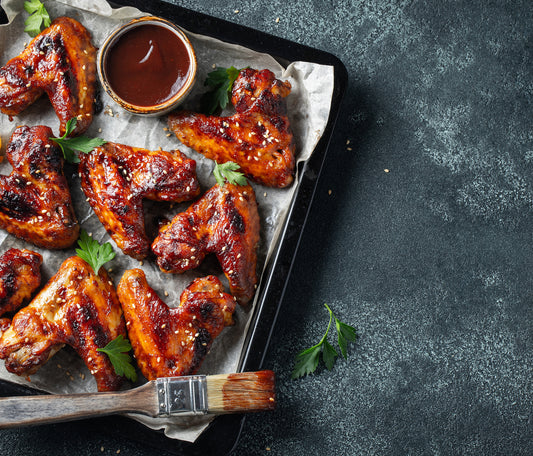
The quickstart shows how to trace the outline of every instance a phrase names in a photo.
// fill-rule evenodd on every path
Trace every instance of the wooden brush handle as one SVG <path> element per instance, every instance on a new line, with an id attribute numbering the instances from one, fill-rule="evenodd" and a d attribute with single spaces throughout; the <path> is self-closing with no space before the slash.
<path id="1" fill-rule="evenodd" d="M 148 383 L 136 389 L 120 392 L 92 393 L 65 395 L 24 396 L 0 398 L 0 429 L 14 427 L 36 425 L 75 420 L 86 418 L 120 413 L 133 412 L 156 416 L 158 411 L 157 402 L 154 395 L 153 384 Z"/>

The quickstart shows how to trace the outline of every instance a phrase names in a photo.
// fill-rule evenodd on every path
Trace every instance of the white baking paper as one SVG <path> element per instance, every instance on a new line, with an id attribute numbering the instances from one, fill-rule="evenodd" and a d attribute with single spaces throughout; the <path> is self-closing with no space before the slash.
<path id="1" fill-rule="evenodd" d="M 274 72 L 279 79 L 291 81 L 292 90 L 287 99 L 289 116 L 297 147 L 297 162 L 308 159 L 324 131 L 329 115 L 333 86 L 333 68 L 306 62 L 295 62 L 284 68 L 272 57 L 243 47 L 187 32 L 198 57 L 198 74 L 196 86 L 184 107 L 192 107 L 204 90 L 203 82 L 213 66 L 267 68 Z M 166 118 L 147 118 L 133 115 L 121 109 L 101 90 L 104 110 L 96 116 L 86 135 L 101 137 L 109 141 L 155 150 L 160 147 L 164 150 L 178 149 L 197 161 L 198 177 L 204 191 L 216 183 L 212 173 L 214 163 L 184 146 L 165 130 Z M 162 274 L 154 262 L 149 260 L 140 263 L 123 254 L 115 245 L 85 200 L 75 168 L 70 166 L 68 177 L 78 220 L 84 229 L 100 242 L 110 241 L 117 252 L 116 258 L 105 266 L 112 269 L 111 275 L 116 285 L 126 269 L 140 267 L 145 271 L 149 283 L 163 298 L 165 291 L 170 295 L 163 300 L 172 307 L 178 304 L 181 292 L 194 278 L 214 273 L 226 284 L 226 280 L 217 265 L 202 265 L 196 270 L 179 275 Z M 96 391 L 96 383 L 79 357 L 68 347 L 61 351 L 28 380 L 7 372 L 0 361 L 0 378 L 28 385 L 54 393 L 71 393 Z M 60 0 L 43 2 L 52 18 L 64 15 L 77 19 L 91 32 L 95 46 L 99 47 L 109 33 L 121 24 L 144 14 L 132 7 L 113 9 L 103 0 Z M 258 258 L 258 271 L 261 272 L 274 246 L 296 186 L 283 189 L 274 189 L 252 184 L 256 193 L 261 221 L 261 240 Z M 199 373 L 208 374 L 236 372 L 255 301 L 246 308 L 238 307 L 235 316 L 236 324 L 224 330 L 214 343 Z M 9 18 L 9 24 L 0 26 L 0 66 L 21 52 L 31 39 L 23 30 L 26 17 L 22 0 L 4 0 L 1 4 Z M 13 130 L 19 125 L 48 125 L 58 135 L 59 121 L 45 96 L 11 121 L 0 113 L 0 134 L 3 152 Z M 168 437 L 193 442 L 207 426 L 211 418 L 149 418 L 139 415 L 129 415 L 153 429 L 163 429 Z M 43 254 L 43 284 L 55 273 L 66 258 L 75 254 L 74 249 L 57 252 L 41 249 L 0 231 L 0 253 L 11 247 L 26 247 Z M 145 210 L 150 214 L 163 214 L 170 218 L 187 208 L 190 202 L 171 206 L 146 201 Z M 6 160 L 0 165 L 0 173 L 9 174 L 10 168 Z"/>

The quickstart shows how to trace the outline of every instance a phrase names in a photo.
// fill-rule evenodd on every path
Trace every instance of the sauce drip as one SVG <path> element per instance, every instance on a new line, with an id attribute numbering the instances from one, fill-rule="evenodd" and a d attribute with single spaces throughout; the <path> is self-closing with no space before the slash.
<path id="1" fill-rule="evenodd" d="M 109 84 L 118 96 L 128 103 L 139 106 L 152 106 L 163 103 L 179 92 L 186 80 L 190 67 L 190 60 L 186 47 L 179 37 L 165 27 L 151 24 L 143 24 L 132 29 L 120 36 L 110 49 L 104 64 Z"/>

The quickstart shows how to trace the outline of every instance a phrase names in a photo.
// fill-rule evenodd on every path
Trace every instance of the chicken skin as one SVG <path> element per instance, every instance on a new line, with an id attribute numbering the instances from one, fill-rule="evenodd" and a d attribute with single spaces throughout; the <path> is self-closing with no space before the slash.
<path id="1" fill-rule="evenodd" d="M 17 310 L 25 300 L 29 299 L 34 291 L 39 287 L 41 280 L 40 267 L 42 263 L 42 256 L 35 252 L 28 250 L 11 248 L 0 256 L 0 315 Z"/>
<path id="2" fill-rule="evenodd" d="M 214 275 L 197 279 L 182 292 L 180 299 L 180 305 L 176 308 L 169 308 L 148 284 L 144 272 L 139 269 L 127 270 L 121 280 L 117 290 L 127 323 L 129 337 L 137 363 L 143 375 L 150 381 L 160 377 L 180 376 L 194 374 L 199 368 L 210 348 L 214 339 L 220 334 L 224 327 L 234 324 L 232 316 L 235 309 L 234 299 L 228 294 L 223 292 L 222 284 Z"/>
<path id="3" fill-rule="evenodd" d="M 119 335 L 126 337 L 126 329 L 123 315 L 114 286 L 103 267 L 97 276 L 90 265 L 75 255 L 65 260 L 56 274 L 30 303 L 15 315 L 10 326 L 0 338 L 0 358 L 6 360 L 5 364 L 8 371 L 20 375 L 32 375 L 66 344 L 74 348 L 95 377 L 99 392 L 118 389 L 123 379 L 116 374 L 107 355 L 96 350 L 104 347 Z"/>
<path id="4" fill-rule="evenodd" d="M 61 249 L 71 246 L 79 236 L 79 226 L 74 211 L 69 188 L 63 170 L 63 159 L 60 149 L 48 138 L 52 136 L 52 130 L 45 126 L 37 126 L 33 127 L 21 126 L 14 131 L 6 150 L 6 156 L 13 169 L 9 176 L 0 175 L 0 227 L 18 237 L 41 247 L 49 249 Z"/>
<path id="5" fill-rule="evenodd" d="M 92 121 L 94 106 L 96 74 L 96 49 L 92 44 L 89 32 L 76 20 L 66 17 L 59 17 L 52 22 L 50 26 L 34 38 L 20 55 L 11 59 L 0 71 L 0 111 L 10 116 L 18 115 L 42 95 L 46 92 L 60 122 L 60 135 L 64 134 L 67 121 L 72 118 L 77 118 L 77 126 L 70 136 L 76 136 L 86 131 Z"/>
<path id="6" fill-rule="evenodd" d="M 117 245 L 125 254 L 140 260 L 149 255 L 150 243 L 145 232 L 143 198 L 157 201 L 180 202 L 192 199 L 200 193 L 200 187 L 196 175 L 196 162 L 188 158 L 179 151 L 152 151 L 109 142 L 103 146 L 96 148 L 89 154 L 83 154 L 79 167 L 82 188 L 90 204 L 101 222 Z"/>
<path id="7" fill-rule="evenodd" d="M 168 126 L 182 143 L 207 157 L 219 163 L 231 161 L 238 163 L 245 175 L 257 183 L 272 187 L 287 187 L 293 180 L 295 162 L 294 155 L 295 147 L 290 127 L 284 98 L 290 93 L 291 83 L 278 80 L 272 72 L 266 69 L 260 71 L 248 68 L 241 71 L 233 86 L 231 100 L 236 112 L 233 116 L 223 117 L 206 115 L 184 111 L 169 115 Z"/>
<path id="8" fill-rule="evenodd" d="M 186 211 L 175 216 L 173 220 L 161 229 L 159 234 L 152 244 L 152 249 L 157 257 L 157 264 L 163 272 L 180 273 L 197 267 L 209 253 L 215 253 L 220 264 L 229 282 L 231 292 L 242 306 L 253 297 L 257 280 L 256 270 L 257 258 L 257 250 L 260 234 L 260 224 L 255 193 L 250 185 L 242 186 L 227 183 L 221 187 L 217 184 L 213 187 L 198 201 Z"/>

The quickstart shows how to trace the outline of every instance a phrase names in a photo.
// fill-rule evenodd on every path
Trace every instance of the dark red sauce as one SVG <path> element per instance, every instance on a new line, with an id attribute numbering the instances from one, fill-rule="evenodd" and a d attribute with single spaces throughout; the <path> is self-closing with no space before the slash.
<path id="1" fill-rule="evenodd" d="M 128 103 L 139 106 L 151 106 L 163 103 L 172 97 L 183 87 L 190 68 L 190 59 L 186 48 L 182 40 L 166 27 L 150 24 L 142 24 L 128 31 L 119 37 L 109 50 L 104 65 L 109 84 L 118 96 Z"/>

